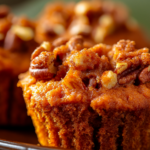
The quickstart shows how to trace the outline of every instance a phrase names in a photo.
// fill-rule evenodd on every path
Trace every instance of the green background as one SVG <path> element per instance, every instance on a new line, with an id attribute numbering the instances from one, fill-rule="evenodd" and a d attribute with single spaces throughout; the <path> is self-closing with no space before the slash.
<path id="1" fill-rule="evenodd" d="M 41 11 L 44 6 L 49 2 L 51 2 L 51 0 L 0 0 L 0 3 L 3 4 L 10 4 L 13 12 L 18 15 L 24 15 L 24 14 L 30 17 L 30 18 L 34 18 L 38 16 L 38 15 Z M 150 0 L 111 0 L 113 1 L 117 1 L 125 3 L 128 7 L 132 16 L 145 28 L 148 33 L 150 33 Z"/>

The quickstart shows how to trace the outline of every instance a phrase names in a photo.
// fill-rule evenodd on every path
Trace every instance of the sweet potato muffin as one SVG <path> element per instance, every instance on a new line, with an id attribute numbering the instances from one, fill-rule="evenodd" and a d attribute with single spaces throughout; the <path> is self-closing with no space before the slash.
<path id="1" fill-rule="evenodd" d="M 33 52 L 31 59 L 32 59 L 28 73 L 22 75 L 21 79 L 18 84 L 18 86 L 22 87 L 24 92 L 24 97 L 27 107 L 28 113 L 32 118 L 39 141 L 42 145 L 69 148 L 73 148 L 77 150 L 144 150 L 148 150 L 150 147 L 150 95 L 150 58 L 149 49 L 147 48 L 135 49 L 135 42 L 127 40 L 120 40 L 117 44 L 110 46 L 103 44 L 99 44 L 89 48 L 84 41 L 81 36 L 77 36 L 70 39 L 67 43 L 57 47 L 53 47 L 51 43 L 45 42 Z"/>
<path id="2" fill-rule="evenodd" d="M 11 81 L 12 71 L 12 67 L 10 59 L 9 53 L 5 51 L 2 49 L 0 49 L 0 114 L 1 112 L 0 118 L 0 122 L 1 126 L 3 123 L 3 125 L 8 123 L 8 112 L 9 108 L 8 105 L 9 101 L 8 100 L 9 94 L 8 92 L 10 87 Z"/>
<path id="3" fill-rule="evenodd" d="M 111 45 L 115 43 L 121 39 L 127 39 L 134 40 L 137 44 L 138 48 L 146 46 L 149 47 L 149 44 L 143 32 L 135 20 L 131 17 L 130 17 L 127 9 L 124 5 L 107 1 L 82 1 L 76 4 L 72 3 L 57 3 L 49 4 L 44 10 L 37 22 L 35 39 L 40 44 L 44 41 L 52 41 L 58 38 L 58 37 L 62 37 L 67 40 L 71 37 L 75 35 L 82 35 L 86 41 L 92 45 L 102 42 Z"/>
<path id="4" fill-rule="evenodd" d="M 22 90 L 16 86 L 16 85 L 18 81 L 18 76 L 19 74 L 27 71 L 29 67 L 31 54 L 36 47 L 37 47 L 37 43 L 35 42 L 34 37 L 35 23 L 27 18 L 25 17 L 16 17 L 12 14 L 10 13 L 8 8 L 5 6 L 0 6 L 0 55 L 1 53 L 0 60 L 0 97 L 1 111 L 0 120 L 0 125 L 26 125 L 30 123 L 31 123 L 30 119 L 26 114 L 26 109 L 22 94 Z"/>

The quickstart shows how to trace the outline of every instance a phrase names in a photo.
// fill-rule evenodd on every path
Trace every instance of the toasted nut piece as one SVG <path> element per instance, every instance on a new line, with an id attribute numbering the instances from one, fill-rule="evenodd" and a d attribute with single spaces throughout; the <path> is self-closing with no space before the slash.
<path id="1" fill-rule="evenodd" d="M 71 23 L 70 28 L 69 30 L 70 34 L 74 35 L 81 34 L 87 35 L 88 34 L 91 32 L 91 26 L 90 26 L 88 17 L 84 16 L 78 16 L 77 19 L 76 19 Z"/>
<path id="2" fill-rule="evenodd" d="M 83 34 L 89 34 L 91 31 L 91 27 L 90 26 L 85 24 L 79 24 L 81 23 L 77 24 L 72 27 L 71 26 L 70 33 L 70 34 L 74 35 Z"/>
<path id="3" fill-rule="evenodd" d="M 99 19 L 100 26 L 104 28 L 105 28 L 107 35 L 112 33 L 113 32 L 115 28 L 115 24 L 113 19 L 112 16 L 108 15 L 102 15 Z"/>
<path id="4" fill-rule="evenodd" d="M 102 15 L 99 19 L 99 24 L 104 27 L 111 28 L 115 27 L 114 26 L 114 21 L 112 17 L 113 16 L 107 15 Z"/>
<path id="5" fill-rule="evenodd" d="M 66 86 L 67 88 L 71 90 L 76 89 L 85 90 L 85 86 L 81 79 L 79 75 L 80 73 L 77 71 L 75 71 L 71 69 L 67 72 L 67 74 L 63 80 L 62 81 L 62 85 Z"/>
<path id="6" fill-rule="evenodd" d="M 31 56 L 31 60 L 32 60 L 36 57 L 42 52 L 46 50 L 42 47 L 37 47 L 39 48 L 36 48 L 33 52 Z"/>
<path id="7" fill-rule="evenodd" d="M 98 43 L 103 42 L 103 41 L 107 35 L 107 32 L 105 28 L 99 27 L 96 29 L 96 31 L 94 35 L 94 39 L 96 43 Z"/>
<path id="8" fill-rule="evenodd" d="M 111 34 L 114 30 L 115 28 L 114 22 L 113 18 L 109 15 L 104 15 L 99 18 L 99 22 L 100 26 L 98 26 L 94 35 L 95 42 L 100 43 L 98 42 L 103 42 L 103 41 L 107 35 Z"/>
<path id="9" fill-rule="evenodd" d="M 11 31 L 24 41 L 28 41 L 34 38 L 34 31 L 29 27 L 25 27 L 17 25 L 13 25 L 11 29 Z"/>
<path id="10" fill-rule="evenodd" d="M 60 45 L 65 45 L 68 41 L 69 40 L 68 37 L 61 37 L 57 38 L 57 39 L 53 41 L 52 45 L 55 47 L 62 46 Z"/>
<path id="11" fill-rule="evenodd" d="M 72 37 L 67 44 L 70 50 L 71 51 L 75 50 L 79 50 L 83 49 L 83 41 L 84 43 L 82 36 L 78 35 L 73 37 Z"/>
<path id="12" fill-rule="evenodd" d="M 122 72 L 127 69 L 128 65 L 127 63 L 116 63 L 116 66 L 117 74 L 123 73 Z"/>
<path id="13" fill-rule="evenodd" d="M 56 24 L 53 29 L 56 34 L 59 35 L 65 32 L 65 27 L 64 26 L 60 24 Z"/>
<path id="14" fill-rule="evenodd" d="M 84 15 L 91 10 L 91 6 L 89 2 L 85 1 L 82 1 L 78 3 L 75 8 L 75 13 L 78 15 Z"/>
<path id="15" fill-rule="evenodd" d="M 48 42 L 43 42 L 40 47 L 43 47 L 45 50 L 50 51 L 52 47 L 52 45 Z"/>
<path id="16" fill-rule="evenodd" d="M 2 33 L 0 33 L 0 40 L 3 40 L 4 38 L 4 34 Z"/>
<path id="17" fill-rule="evenodd" d="M 52 50 L 52 46 L 51 43 L 47 42 L 43 42 L 39 47 L 35 49 L 36 50 L 32 53 L 31 57 L 31 61 L 32 60 L 40 54 L 41 52 L 46 51 L 51 51 Z"/>
<path id="18" fill-rule="evenodd" d="M 117 81 L 117 74 L 112 71 L 106 71 L 102 74 L 101 79 L 102 86 L 108 89 L 110 89 L 116 85 Z"/>
<path id="19" fill-rule="evenodd" d="M 55 58 L 54 54 L 49 52 L 41 52 L 39 56 L 32 60 L 29 71 L 30 71 L 30 74 L 34 77 L 38 79 L 51 79 L 57 72 L 57 66 L 56 68 L 54 62 Z"/>
<path id="20" fill-rule="evenodd" d="M 127 75 L 120 78 L 119 77 L 118 83 L 121 85 L 129 83 L 134 83 L 134 82 L 137 77 L 138 72 L 139 74 L 139 70 L 135 70 L 137 71 L 134 71 L 128 74 Z"/>
<path id="21" fill-rule="evenodd" d="M 76 66 L 80 66 L 84 65 L 84 61 L 86 58 L 86 56 L 81 54 L 78 55 L 78 56 L 73 59 L 73 63 L 74 62 Z"/>
<path id="22" fill-rule="evenodd" d="M 149 69 L 150 67 L 149 66 L 145 68 L 144 68 L 139 75 L 139 79 L 141 83 L 143 83 L 150 82 L 150 74 Z"/>
<path id="23" fill-rule="evenodd" d="M 53 74 L 52 73 L 48 71 L 48 68 L 38 69 L 32 69 L 30 66 L 29 71 L 31 75 L 32 76 L 36 78 L 37 79 L 50 79 L 55 75 Z"/>

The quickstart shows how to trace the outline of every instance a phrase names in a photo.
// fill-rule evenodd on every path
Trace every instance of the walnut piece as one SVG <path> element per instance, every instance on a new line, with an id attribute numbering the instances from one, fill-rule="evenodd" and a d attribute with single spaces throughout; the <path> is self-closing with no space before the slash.
<path id="1" fill-rule="evenodd" d="M 78 3 L 75 8 L 75 14 L 78 15 L 86 15 L 91 9 L 92 8 L 89 2 L 87 1 L 82 1 Z"/>
<path id="2" fill-rule="evenodd" d="M 90 33 L 91 31 L 91 27 L 89 25 L 85 24 L 79 24 L 81 23 L 77 24 L 76 24 L 71 27 L 70 32 L 71 35 L 86 34 L 86 35 Z"/>
<path id="3" fill-rule="evenodd" d="M 106 36 L 110 34 L 114 31 L 115 27 L 114 21 L 112 17 L 113 16 L 107 15 L 102 15 L 99 19 L 99 25 L 96 29 L 94 34 L 94 38 L 95 42 L 100 43 L 98 42 L 103 42 Z"/>
<path id="4" fill-rule="evenodd" d="M 40 47 L 43 47 L 45 50 L 50 51 L 52 47 L 52 45 L 48 42 L 43 42 Z"/>
<path id="5" fill-rule="evenodd" d="M 128 68 L 128 64 L 124 62 L 120 63 L 116 63 L 116 70 L 117 74 L 119 74 L 126 70 Z"/>
<path id="6" fill-rule="evenodd" d="M 60 24 L 56 24 L 53 29 L 56 34 L 59 35 L 63 34 L 65 31 L 65 27 L 64 26 Z"/>
<path id="7" fill-rule="evenodd" d="M 98 43 L 103 42 L 105 38 L 107 35 L 107 30 L 104 28 L 100 26 L 98 27 L 97 28 L 94 35 L 94 39 L 96 43 Z"/>
<path id="8" fill-rule="evenodd" d="M 141 83 L 143 83 L 150 82 L 150 66 L 149 66 L 145 68 L 141 71 L 141 72 L 139 76 L 139 79 Z"/>
<path id="9" fill-rule="evenodd" d="M 83 49 L 83 40 L 82 36 L 74 36 L 76 37 L 72 37 L 67 44 L 70 50 L 71 51 L 75 50 L 79 50 Z"/>
<path id="10" fill-rule="evenodd" d="M 114 87 L 117 83 L 117 74 L 112 71 L 106 71 L 102 74 L 101 78 L 101 82 L 102 86 L 108 89 L 110 89 Z"/>
<path id="11" fill-rule="evenodd" d="M 107 14 L 103 15 L 99 18 L 99 24 L 103 27 L 107 28 L 108 29 L 112 29 L 114 26 L 114 21 L 111 15 L 105 15 Z"/>
<path id="12" fill-rule="evenodd" d="M 24 41 L 28 41 L 33 39 L 34 37 L 34 30 L 33 32 L 32 28 L 28 27 L 25 27 L 17 25 L 13 25 L 11 28 L 11 31 L 21 39 Z"/>

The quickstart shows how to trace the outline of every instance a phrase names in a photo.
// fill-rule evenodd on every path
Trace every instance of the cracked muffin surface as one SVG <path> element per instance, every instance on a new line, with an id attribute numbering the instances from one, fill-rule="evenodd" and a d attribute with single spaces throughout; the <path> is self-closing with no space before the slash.
<path id="1" fill-rule="evenodd" d="M 92 47 L 88 46 L 81 36 L 75 36 L 64 44 L 54 47 L 53 43 L 45 42 L 32 53 L 29 72 L 21 76 L 18 85 L 22 87 L 24 92 L 24 97 L 28 111 L 28 113 L 32 118 L 39 141 L 42 145 L 69 148 L 73 148 L 79 150 L 126 150 L 128 149 L 135 150 L 139 149 L 144 150 L 148 150 L 150 146 L 149 142 L 150 138 L 150 121 L 149 117 L 150 113 L 150 93 L 149 74 L 150 56 L 148 48 L 135 49 L 135 42 L 127 40 L 121 40 L 116 44 L 112 46 L 102 44 L 98 44 Z"/>

